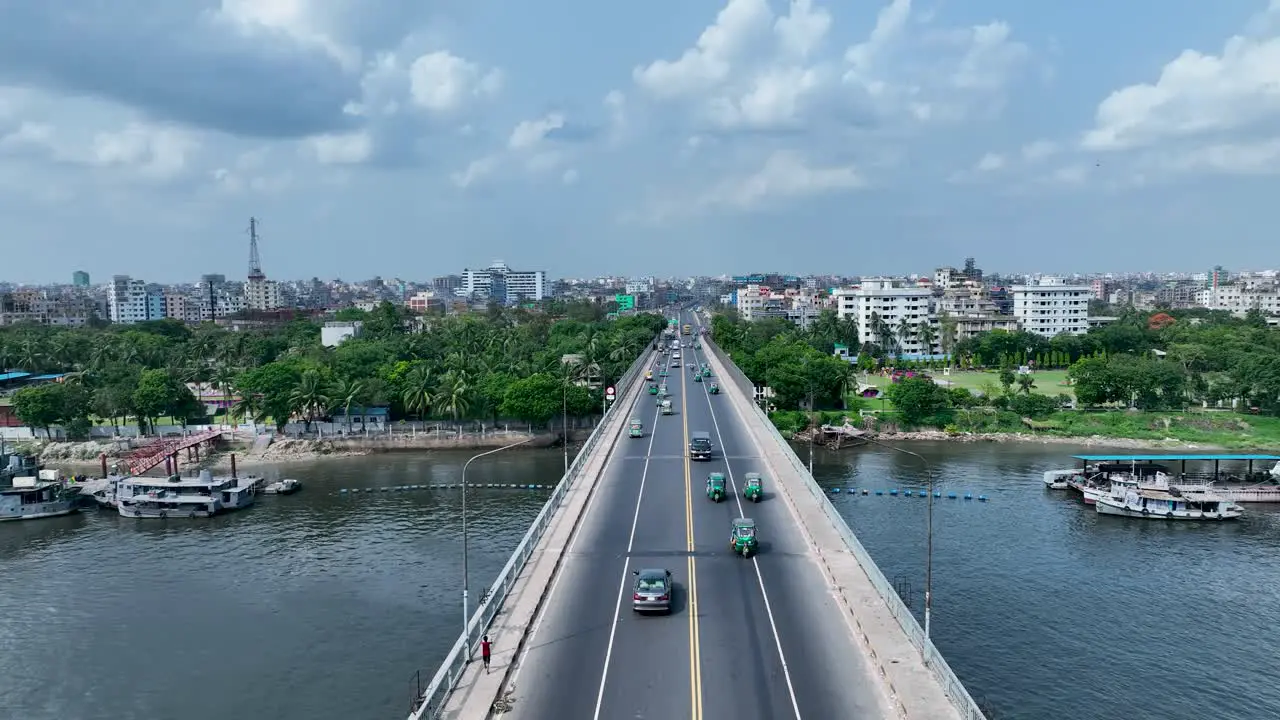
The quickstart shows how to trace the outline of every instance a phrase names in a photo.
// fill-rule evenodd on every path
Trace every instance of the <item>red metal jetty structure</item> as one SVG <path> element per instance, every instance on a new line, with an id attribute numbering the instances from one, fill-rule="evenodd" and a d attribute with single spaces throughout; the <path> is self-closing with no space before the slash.
<path id="1" fill-rule="evenodd" d="M 203 443 L 211 441 L 217 438 L 224 432 L 220 429 L 211 429 L 191 435 L 158 441 L 136 449 L 128 456 L 127 460 L 130 474 L 135 475 L 140 475 L 164 462 L 166 458 L 186 449 L 196 447 Z"/>

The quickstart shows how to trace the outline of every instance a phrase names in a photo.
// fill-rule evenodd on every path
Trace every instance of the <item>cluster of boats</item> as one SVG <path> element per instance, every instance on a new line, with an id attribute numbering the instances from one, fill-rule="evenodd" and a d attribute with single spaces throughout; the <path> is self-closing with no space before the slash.
<path id="1" fill-rule="evenodd" d="M 167 477 L 111 476 L 102 479 L 60 478 L 56 470 L 43 469 L 29 457 L 11 454 L 0 472 L 0 521 L 37 519 L 71 514 L 86 506 L 113 509 L 124 517 L 144 519 L 187 518 L 208 517 L 253 506 L 258 494 L 290 494 L 302 488 L 297 479 L 286 479 L 270 482 L 257 476 L 235 477 L 215 477 L 206 469 L 193 476 L 172 475 Z"/>
<path id="2" fill-rule="evenodd" d="M 1165 456 L 1075 456 L 1082 464 L 1080 468 L 1045 471 L 1043 481 L 1047 488 L 1057 490 L 1074 490 L 1080 493 L 1084 504 L 1093 506 L 1098 514 L 1143 519 L 1213 521 L 1238 519 L 1245 513 L 1239 502 L 1275 502 L 1280 500 L 1280 457 L 1255 455 L 1169 455 Z M 1220 485 L 1219 464 L 1225 461 L 1249 462 L 1249 470 L 1241 476 L 1228 476 L 1228 483 Z M 1214 473 L 1186 473 L 1186 461 L 1213 461 Z M 1277 462 L 1269 472 L 1253 472 L 1252 463 L 1260 460 Z M 1169 462 L 1182 462 L 1181 472 L 1170 473 Z"/>

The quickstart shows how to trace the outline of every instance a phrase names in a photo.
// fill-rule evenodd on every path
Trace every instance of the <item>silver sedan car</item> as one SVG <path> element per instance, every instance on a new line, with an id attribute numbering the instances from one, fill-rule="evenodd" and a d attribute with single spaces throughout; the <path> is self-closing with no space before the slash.
<path id="1" fill-rule="evenodd" d="M 633 572 L 635 579 L 633 590 L 633 610 L 637 612 L 652 612 L 671 613 L 671 602 L 674 585 L 670 570 L 664 569 L 642 569 Z"/>

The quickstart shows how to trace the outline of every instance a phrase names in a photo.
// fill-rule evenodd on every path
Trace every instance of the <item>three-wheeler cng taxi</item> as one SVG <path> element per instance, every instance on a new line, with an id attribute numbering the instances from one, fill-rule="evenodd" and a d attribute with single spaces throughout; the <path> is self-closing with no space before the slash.
<path id="1" fill-rule="evenodd" d="M 717 472 L 709 473 L 706 485 L 706 491 L 708 498 L 714 502 L 719 502 L 725 498 L 725 478 L 724 474 Z"/>

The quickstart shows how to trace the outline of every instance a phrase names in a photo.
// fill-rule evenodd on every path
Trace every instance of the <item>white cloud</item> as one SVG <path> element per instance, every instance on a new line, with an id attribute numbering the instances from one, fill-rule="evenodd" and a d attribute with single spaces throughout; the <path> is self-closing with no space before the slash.
<path id="1" fill-rule="evenodd" d="M 550 113 L 542 118 L 536 120 L 522 121 L 513 129 L 508 141 L 508 147 L 513 150 L 520 150 L 529 148 L 542 142 L 550 132 L 564 128 L 566 119 L 562 113 Z"/>
<path id="2" fill-rule="evenodd" d="M 1022 147 L 1021 152 L 1022 159 L 1028 163 L 1038 162 L 1056 155 L 1060 150 L 1059 144 L 1046 140 L 1039 140 L 1027 144 Z"/>
<path id="3" fill-rule="evenodd" d="M 823 166 L 811 165 L 796 152 L 778 151 L 769 156 L 761 169 L 743 177 L 731 178 L 722 182 L 700 198 L 699 204 L 705 207 L 724 206 L 745 210 L 758 208 L 766 199 L 793 198 L 864 188 L 865 182 L 852 166 Z"/>
<path id="4" fill-rule="evenodd" d="M 501 159 L 496 156 L 491 156 L 472 161 L 463 171 L 451 174 L 451 181 L 459 188 L 466 189 L 493 175 L 500 165 Z"/>
<path id="5" fill-rule="evenodd" d="M 446 51 L 434 51 L 418 57 L 411 65 L 409 71 L 411 97 L 416 105 L 433 112 L 450 112 L 458 109 L 472 100 L 492 97 L 498 93 L 502 84 L 502 74 L 496 69 L 484 70 L 481 66 L 454 55 Z"/>
<path id="6" fill-rule="evenodd" d="M 1112 92 L 1097 108 L 1095 126 L 1084 135 L 1080 145 L 1087 150 L 1112 151 L 1148 146 L 1167 141 L 1256 128 L 1260 124 L 1280 118 L 1280 40 L 1272 21 L 1280 12 L 1280 6 L 1273 2 L 1268 12 L 1255 21 L 1254 26 L 1270 32 L 1264 37 L 1236 35 L 1226 41 L 1220 54 L 1215 55 L 1189 49 L 1167 64 L 1154 82 L 1132 85 Z"/>
<path id="7" fill-rule="evenodd" d="M 656 97 L 668 99 L 688 96 L 710 90 L 730 78 L 735 62 L 747 55 L 757 40 L 767 32 L 774 17 L 767 0 L 729 0 L 718 14 L 714 23 L 704 29 L 693 47 L 687 50 L 675 61 L 659 60 L 633 70 L 633 77 L 639 86 Z"/>
<path id="8" fill-rule="evenodd" d="M 975 170 L 979 172 L 989 172 L 999 170 L 1005 167 L 1006 163 L 1005 159 L 1002 155 L 994 153 L 987 153 L 975 164 Z"/>
<path id="9" fill-rule="evenodd" d="M 373 138 L 366 132 L 361 131 L 342 135 L 327 135 L 315 137 L 309 140 L 312 152 L 317 162 L 324 165 L 341 164 L 359 164 L 369 159 L 373 150 Z"/>

